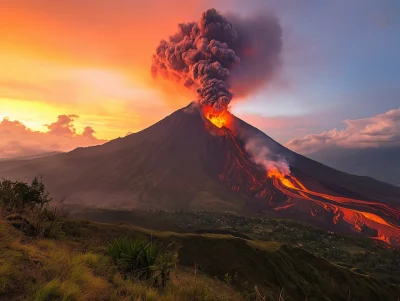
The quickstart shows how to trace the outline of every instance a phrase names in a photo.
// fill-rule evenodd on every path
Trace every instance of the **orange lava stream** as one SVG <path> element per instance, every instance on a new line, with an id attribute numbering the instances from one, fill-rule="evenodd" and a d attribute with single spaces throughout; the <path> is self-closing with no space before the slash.
<path id="1" fill-rule="evenodd" d="M 400 219 L 400 212 L 384 204 L 368 201 L 359 200 L 343 197 L 334 196 L 326 194 L 316 192 L 308 190 L 299 180 L 292 176 L 288 176 L 299 188 L 294 187 L 289 187 L 297 190 L 306 192 L 322 198 L 330 200 L 337 203 L 348 205 L 352 205 L 363 206 L 368 208 L 372 208 L 379 211 L 388 216 L 396 219 Z M 380 219 L 380 222 L 384 221 L 383 219 L 373 214 L 367 213 L 365 214 L 371 219 L 375 218 Z M 284 182 L 281 183 L 286 186 Z"/>
<path id="2" fill-rule="evenodd" d="M 393 244 L 400 245 L 400 226 L 392 224 L 376 214 L 344 207 L 341 205 L 354 205 L 363 206 L 386 215 L 390 215 L 396 219 L 400 216 L 400 212 L 386 205 L 377 203 L 341 197 L 334 196 L 309 190 L 296 178 L 291 175 L 283 175 L 276 169 L 268 171 L 268 177 L 273 178 L 273 185 L 291 198 L 302 199 L 312 201 L 314 205 L 311 206 L 310 212 L 312 216 L 316 216 L 320 213 L 326 212 L 330 212 L 334 214 L 333 221 L 336 224 L 343 221 L 353 226 L 355 231 L 361 232 L 364 226 L 377 231 L 377 235 L 373 239 L 379 240 L 389 244 Z M 278 210 L 289 207 L 289 205 L 276 208 Z M 335 204 L 324 202 L 323 199 L 334 202 Z"/>

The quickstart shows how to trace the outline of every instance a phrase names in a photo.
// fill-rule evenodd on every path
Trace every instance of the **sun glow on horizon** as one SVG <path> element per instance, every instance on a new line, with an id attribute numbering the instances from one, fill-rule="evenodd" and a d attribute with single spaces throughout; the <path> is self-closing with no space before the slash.
<path id="1" fill-rule="evenodd" d="M 53 106 L 47 104 L 43 102 L 30 100 L 24 100 L 5 98 L 0 98 L 0 121 L 6 118 L 19 121 L 32 130 L 37 131 L 45 132 L 47 129 L 45 125 L 47 123 L 51 123 L 57 116 L 63 114 Z"/>
<path id="2" fill-rule="evenodd" d="M 0 120 L 6 117 L 20 122 L 33 131 L 47 132 L 46 124 L 56 121 L 58 115 L 66 115 L 71 114 L 80 116 L 74 122 L 74 126 L 79 133 L 87 126 L 93 127 L 96 137 L 109 140 L 123 136 L 128 132 L 138 131 L 148 126 L 164 115 L 162 112 L 168 112 L 168 108 L 164 104 L 160 92 L 134 74 L 127 74 L 120 70 L 107 67 L 94 67 L 69 65 L 64 62 L 41 61 L 31 56 L 22 57 L 16 53 L 9 56 L 5 53 L 0 51 L 0 64 L 10 69 L 9 73 L 0 76 Z M 12 58 L 13 66 L 7 61 L 7 57 Z M 153 116 L 147 113 L 153 110 Z M 35 70 L 34 77 L 31 70 Z"/>

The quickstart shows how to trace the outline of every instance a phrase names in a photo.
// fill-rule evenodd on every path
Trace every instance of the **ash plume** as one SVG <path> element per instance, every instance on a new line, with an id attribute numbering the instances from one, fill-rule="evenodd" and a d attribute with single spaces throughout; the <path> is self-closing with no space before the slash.
<path id="1" fill-rule="evenodd" d="M 271 15 L 265 16 L 254 16 L 250 18 L 242 18 L 233 15 L 229 15 L 229 20 L 214 9 L 209 9 L 202 14 L 198 22 L 182 23 L 178 25 L 178 32 L 166 39 L 161 41 L 154 54 L 151 70 L 154 77 L 160 76 L 169 80 L 175 81 L 189 88 L 195 89 L 201 106 L 208 106 L 213 108 L 215 112 L 227 109 L 235 91 L 239 96 L 244 96 L 263 86 L 274 74 L 280 65 L 280 55 L 282 48 L 282 30 L 278 20 Z"/>

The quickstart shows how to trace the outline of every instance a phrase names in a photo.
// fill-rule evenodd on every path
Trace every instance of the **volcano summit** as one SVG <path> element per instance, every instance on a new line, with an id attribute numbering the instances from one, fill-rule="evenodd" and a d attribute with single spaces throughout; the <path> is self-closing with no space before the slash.
<path id="1" fill-rule="evenodd" d="M 12 178 L 24 179 L 42 175 L 54 197 L 66 197 L 66 202 L 88 205 L 97 205 L 109 208 L 131 208 L 177 210 L 233 211 L 244 214 L 261 213 L 270 216 L 277 216 L 306 221 L 334 231 L 356 232 L 393 244 L 400 244 L 400 188 L 367 177 L 355 176 L 338 171 L 290 151 L 260 131 L 229 113 L 229 127 L 218 127 L 206 118 L 196 102 L 179 110 L 145 130 L 109 142 L 100 146 L 80 148 L 68 153 L 26 161 L 9 161 L 0 163 L 0 175 Z"/>

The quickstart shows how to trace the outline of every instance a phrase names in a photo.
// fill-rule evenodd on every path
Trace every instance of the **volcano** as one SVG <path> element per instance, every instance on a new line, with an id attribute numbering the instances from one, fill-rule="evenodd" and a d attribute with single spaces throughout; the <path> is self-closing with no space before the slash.
<path id="1" fill-rule="evenodd" d="M 0 176 L 16 179 L 29 179 L 40 174 L 56 199 L 65 197 L 67 203 L 102 206 L 106 208 L 229 211 L 245 214 L 264 214 L 268 216 L 290 218 L 311 223 L 333 231 L 360 233 L 391 244 L 400 245 L 400 188 L 366 177 L 351 175 L 331 168 L 293 152 L 279 144 L 262 132 L 236 117 L 229 114 L 229 126 L 216 125 L 206 118 L 196 104 L 192 104 L 173 113 L 159 122 L 140 132 L 116 139 L 100 146 L 80 148 L 68 153 L 30 160 L 0 162 Z M 254 157 L 245 149 L 248 138 L 257 138 L 269 151 L 269 158 L 282 158 L 289 164 L 290 174 L 282 174 L 277 170 L 268 172 L 254 161 Z"/>

